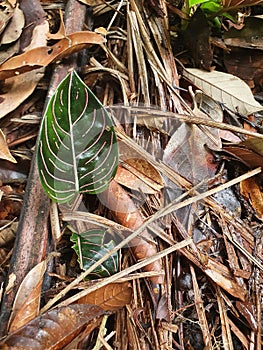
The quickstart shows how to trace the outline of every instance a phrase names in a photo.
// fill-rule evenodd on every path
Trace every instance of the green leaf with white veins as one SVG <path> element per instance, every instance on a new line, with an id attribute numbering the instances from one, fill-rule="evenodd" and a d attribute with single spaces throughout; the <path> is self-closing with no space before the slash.
<path id="1" fill-rule="evenodd" d="M 91 91 L 79 77 L 74 70 L 60 83 L 50 101 L 45 112 L 41 125 L 39 139 L 37 145 L 37 158 L 39 173 L 42 185 L 48 196 L 54 201 L 60 203 L 72 202 L 79 193 L 97 194 L 106 189 L 115 175 L 118 164 L 118 146 L 113 123 L 105 108 Z"/>

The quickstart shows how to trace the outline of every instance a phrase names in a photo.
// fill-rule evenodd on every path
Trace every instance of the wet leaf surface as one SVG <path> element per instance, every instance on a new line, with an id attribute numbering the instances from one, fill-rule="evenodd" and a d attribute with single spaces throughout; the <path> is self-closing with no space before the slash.
<path id="1" fill-rule="evenodd" d="M 100 307 L 84 304 L 80 304 L 78 305 L 74 305 L 52 310 L 34 319 L 16 331 L 8 335 L 0 344 L 1 349 L 18 349 L 25 348 L 33 350 L 61 349 L 65 346 L 81 332 L 85 326 L 92 322 L 96 328 L 96 320 L 106 313 Z"/>

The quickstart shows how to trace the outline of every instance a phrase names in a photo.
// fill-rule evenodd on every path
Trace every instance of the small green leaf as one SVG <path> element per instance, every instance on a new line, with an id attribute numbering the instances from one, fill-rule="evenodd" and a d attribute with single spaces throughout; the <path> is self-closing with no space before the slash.
<path id="1" fill-rule="evenodd" d="M 118 148 L 117 141 L 112 120 L 103 106 L 97 98 L 79 77 L 74 70 L 62 81 L 51 98 L 44 115 L 40 130 L 40 134 L 37 146 L 37 159 L 39 172 L 42 185 L 49 197 L 55 202 L 62 203 L 73 201 L 78 193 L 85 193 L 94 194 L 99 193 L 106 189 L 115 175 L 118 164 Z"/>
<path id="2" fill-rule="evenodd" d="M 211 1 L 212 0 L 189 0 L 189 7 L 193 7 L 193 6 L 202 4 L 203 3 Z"/>
<path id="3" fill-rule="evenodd" d="M 73 247 L 78 256 L 78 260 L 82 269 L 86 270 L 90 267 L 96 262 L 104 256 L 111 250 L 115 247 L 115 242 L 112 240 L 106 243 L 105 242 L 105 236 L 107 231 L 100 229 L 92 229 L 87 231 L 80 234 L 73 233 L 71 237 L 71 241 L 75 243 Z M 93 278 L 103 277 L 107 277 L 112 275 L 118 272 L 118 255 L 119 254 L 115 253 L 108 258 L 105 262 L 95 269 L 89 277 L 90 277 L 92 274 Z"/>

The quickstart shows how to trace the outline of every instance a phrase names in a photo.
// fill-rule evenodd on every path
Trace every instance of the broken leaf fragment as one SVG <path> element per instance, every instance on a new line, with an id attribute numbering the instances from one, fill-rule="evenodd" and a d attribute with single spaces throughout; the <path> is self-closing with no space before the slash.
<path id="1" fill-rule="evenodd" d="M 5 136 L 1 129 L 0 130 L 0 158 L 6 160 L 7 160 L 13 163 L 17 163 L 16 159 L 12 156 L 8 147 Z"/>
<path id="2" fill-rule="evenodd" d="M 52 62 L 63 58 L 67 56 L 80 51 L 88 47 L 93 44 L 101 44 L 105 42 L 105 39 L 99 34 L 92 32 L 87 32 L 83 31 L 81 32 L 77 32 L 70 34 L 65 38 L 62 39 L 52 46 L 48 47 L 46 46 L 36 47 L 23 53 L 23 54 L 16 56 L 3 63 L 0 67 L 0 80 L 6 79 L 41 67 L 45 67 Z"/>

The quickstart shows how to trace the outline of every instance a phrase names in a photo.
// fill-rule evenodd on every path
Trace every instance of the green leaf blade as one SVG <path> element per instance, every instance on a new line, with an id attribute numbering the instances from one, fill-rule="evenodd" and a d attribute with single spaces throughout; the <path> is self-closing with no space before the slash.
<path id="1" fill-rule="evenodd" d="M 80 234 L 73 233 L 71 237 L 71 242 L 75 243 L 73 247 L 78 256 L 78 260 L 82 269 L 86 270 L 99 260 L 115 247 L 115 242 L 111 240 L 110 242 L 105 243 L 106 230 L 98 229 L 91 229 L 87 231 Z M 108 277 L 118 272 L 119 267 L 118 260 L 118 256 L 117 252 L 112 255 L 92 272 L 92 274 L 88 277 L 95 278 Z"/>
<path id="2" fill-rule="evenodd" d="M 62 203 L 72 201 L 78 193 L 85 193 L 96 194 L 106 189 L 116 173 L 118 164 L 118 146 L 113 123 L 106 110 L 95 96 L 73 70 L 60 84 L 51 98 L 43 118 L 41 126 L 37 152 L 37 158 L 40 177 L 42 185 L 49 197 L 55 202 Z"/>

